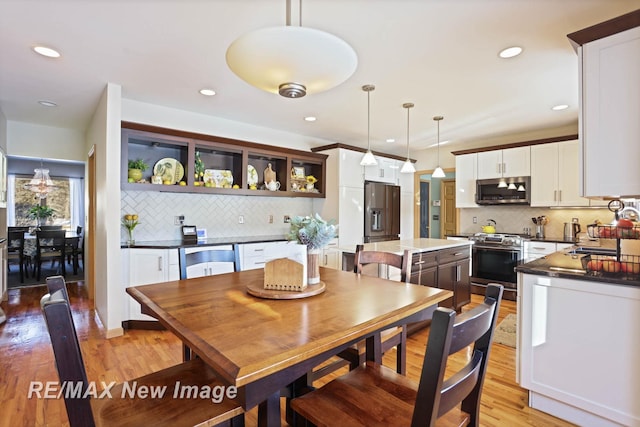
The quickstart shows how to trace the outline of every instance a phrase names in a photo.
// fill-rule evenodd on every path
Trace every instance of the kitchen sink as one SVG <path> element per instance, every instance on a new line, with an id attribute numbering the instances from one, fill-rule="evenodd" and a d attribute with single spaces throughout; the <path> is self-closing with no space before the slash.
<path id="1" fill-rule="evenodd" d="M 597 255 L 605 256 L 616 255 L 616 250 L 607 248 L 595 247 L 584 247 L 580 246 L 573 249 L 567 252 L 568 254 L 575 255 L 580 255 L 584 254 Z"/>

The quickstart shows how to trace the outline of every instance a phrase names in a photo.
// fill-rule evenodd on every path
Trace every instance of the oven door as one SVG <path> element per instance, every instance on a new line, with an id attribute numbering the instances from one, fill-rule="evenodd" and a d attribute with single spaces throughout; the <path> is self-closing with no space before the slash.
<path id="1" fill-rule="evenodd" d="M 491 246 L 485 246 L 474 244 L 472 247 L 472 276 L 470 280 L 482 283 L 496 282 L 507 285 L 515 286 L 517 282 L 517 276 L 514 268 L 522 262 L 522 248 Z"/>

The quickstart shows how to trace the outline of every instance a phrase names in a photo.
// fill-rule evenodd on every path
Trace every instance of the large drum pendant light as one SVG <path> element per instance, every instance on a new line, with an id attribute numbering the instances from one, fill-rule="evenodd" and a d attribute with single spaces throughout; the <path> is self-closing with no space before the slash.
<path id="1" fill-rule="evenodd" d="M 289 98 L 299 98 L 303 96 L 328 90 L 344 82 L 355 72 L 357 65 L 357 56 L 353 48 L 343 40 L 332 34 L 315 29 L 290 25 L 291 0 L 287 0 L 287 25 L 256 30 L 240 36 L 227 49 L 226 60 L 229 67 L 236 75 L 249 84 L 263 90 Z"/>

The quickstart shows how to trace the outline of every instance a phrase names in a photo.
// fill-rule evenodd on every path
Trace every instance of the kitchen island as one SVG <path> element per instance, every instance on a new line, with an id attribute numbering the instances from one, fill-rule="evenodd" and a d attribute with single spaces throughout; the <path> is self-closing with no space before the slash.
<path id="1" fill-rule="evenodd" d="M 584 258 L 590 255 L 577 253 L 574 248 L 569 248 L 517 267 L 518 279 L 517 383 L 529 391 L 529 406 L 579 425 L 600 426 L 640 426 L 640 367 L 637 357 L 640 347 L 640 278 L 636 275 L 587 271 Z"/>
<path id="2" fill-rule="evenodd" d="M 395 240 L 364 244 L 364 249 L 401 254 L 406 250 L 412 251 L 409 278 L 409 282 L 422 285 L 435 287 L 452 291 L 454 296 L 444 301 L 438 305 L 459 310 L 466 304 L 470 302 L 471 289 L 470 280 L 470 250 L 472 241 L 421 238 L 417 239 Z M 351 248 L 341 248 L 342 254 L 342 269 L 353 271 L 353 259 L 355 255 L 355 247 Z M 399 280 L 399 270 L 392 267 L 388 269 L 378 269 L 378 275 L 394 280 Z M 425 325 L 424 324 L 410 326 L 409 334 Z"/>

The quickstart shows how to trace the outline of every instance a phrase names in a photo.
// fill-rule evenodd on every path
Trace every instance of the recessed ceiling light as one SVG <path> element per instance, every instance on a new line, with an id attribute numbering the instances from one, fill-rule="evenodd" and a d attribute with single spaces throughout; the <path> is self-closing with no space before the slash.
<path id="1" fill-rule="evenodd" d="M 207 88 L 200 90 L 199 93 L 206 96 L 213 96 L 217 93 L 215 91 L 211 89 L 205 89 Z"/>
<path id="2" fill-rule="evenodd" d="M 395 141 L 395 139 L 393 138 L 390 138 L 386 139 L 386 142 L 389 143 L 394 143 Z"/>
<path id="3" fill-rule="evenodd" d="M 570 107 L 566 104 L 560 104 L 552 107 L 552 110 L 557 111 L 564 110 Z"/>
<path id="4" fill-rule="evenodd" d="M 303 119 L 306 121 L 311 122 L 315 122 L 317 120 L 316 117 L 312 116 L 308 116 Z"/>
<path id="5" fill-rule="evenodd" d="M 59 52 L 51 48 L 46 47 L 42 46 L 36 46 L 32 48 L 35 52 L 46 57 L 57 58 L 61 56 Z"/>
<path id="6" fill-rule="evenodd" d="M 500 50 L 499 56 L 502 58 L 510 58 L 514 57 L 518 55 L 522 52 L 522 48 L 518 46 L 514 46 L 506 48 L 501 51 Z"/>
<path id="7" fill-rule="evenodd" d="M 41 100 L 37 102 L 39 103 L 39 104 L 46 107 L 57 107 L 57 104 L 51 101 Z"/>

